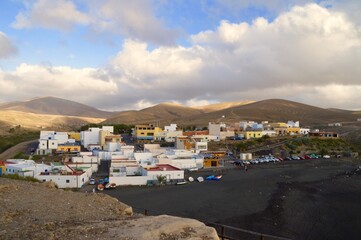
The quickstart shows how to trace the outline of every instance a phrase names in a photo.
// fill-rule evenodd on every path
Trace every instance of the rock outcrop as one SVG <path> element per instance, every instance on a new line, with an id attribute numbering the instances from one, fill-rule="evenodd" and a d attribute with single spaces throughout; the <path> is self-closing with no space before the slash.
<path id="1" fill-rule="evenodd" d="M 107 195 L 99 193 L 88 193 L 68 191 L 57 189 L 48 184 L 27 182 L 26 181 L 12 180 L 0 177 L 0 233 L 1 239 L 102 239 L 160 239 L 164 240 L 171 239 L 218 239 L 216 231 L 212 228 L 206 226 L 197 220 L 174 217 L 165 215 L 148 217 L 133 213 L 132 208 Z"/>

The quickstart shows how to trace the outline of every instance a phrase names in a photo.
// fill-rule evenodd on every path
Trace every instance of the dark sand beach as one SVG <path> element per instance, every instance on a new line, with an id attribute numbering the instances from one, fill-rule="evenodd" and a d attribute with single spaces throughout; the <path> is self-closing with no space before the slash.
<path id="1" fill-rule="evenodd" d="M 167 214 L 198 219 L 202 221 L 217 223 L 263 233 L 295 239 L 360 239 L 361 235 L 361 171 L 357 170 L 360 165 L 349 159 L 320 159 L 316 160 L 304 160 L 276 163 L 271 163 L 250 166 L 247 172 L 240 168 L 222 169 L 223 178 L 219 181 L 206 181 L 202 183 L 195 182 L 183 185 L 173 185 L 158 187 L 119 187 L 113 191 L 107 191 L 106 193 L 135 208 L 141 208 L 150 210 L 150 214 Z M 207 176 L 218 172 L 208 171 L 192 172 L 186 176 Z M 236 234 L 243 239 L 257 239 L 256 236 Z"/>

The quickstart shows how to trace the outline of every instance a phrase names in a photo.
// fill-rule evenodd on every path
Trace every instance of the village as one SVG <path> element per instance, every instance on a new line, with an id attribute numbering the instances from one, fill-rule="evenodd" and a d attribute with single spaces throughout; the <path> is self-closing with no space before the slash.
<path id="1" fill-rule="evenodd" d="M 237 165 L 247 166 L 247 164 L 265 162 L 279 162 L 285 160 L 297 160 L 301 157 L 293 156 L 286 158 L 270 155 L 260 158 L 254 154 L 245 152 L 236 154 L 230 149 L 220 149 L 209 151 L 208 146 L 209 142 L 220 142 L 228 140 L 244 141 L 248 139 L 269 138 L 276 138 L 280 136 L 290 136 L 330 138 L 338 138 L 338 134 L 333 132 L 323 132 L 300 127 L 300 122 L 294 121 L 271 123 L 264 121 L 260 123 L 252 121 L 242 121 L 232 126 L 228 126 L 224 123 L 209 123 L 207 130 L 182 131 L 175 123 L 161 128 L 152 124 L 140 125 L 135 125 L 130 136 L 114 134 L 114 126 L 91 127 L 84 131 L 74 132 L 41 131 L 38 146 L 31 155 L 47 156 L 52 155 L 62 156 L 62 160 L 58 162 L 42 163 L 30 159 L 8 159 L 0 162 L 1 173 L 7 175 L 16 174 L 22 177 L 32 177 L 42 182 L 54 182 L 58 188 L 81 188 L 88 184 L 97 184 L 97 189 L 112 188 L 133 185 L 140 186 L 145 185 L 149 186 L 163 184 L 183 184 L 187 181 L 205 181 L 202 177 L 195 179 L 185 179 L 185 172 L 196 171 L 203 169 L 222 169 L 227 161 L 231 161 Z M 106 173 L 105 178 L 97 181 L 93 177 L 101 170 Z M 222 176 L 210 176 L 210 180 L 219 180 Z M 167 147 L 162 147 L 162 143 L 166 143 Z M 318 156 L 307 156 L 311 158 Z"/>

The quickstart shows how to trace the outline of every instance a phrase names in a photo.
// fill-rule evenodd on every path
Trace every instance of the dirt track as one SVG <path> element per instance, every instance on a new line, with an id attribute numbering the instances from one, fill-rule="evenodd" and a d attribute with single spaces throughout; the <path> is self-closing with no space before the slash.
<path id="1" fill-rule="evenodd" d="M 8 149 L 2 153 L 0 155 L 0 160 L 4 160 L 11 158 L 20 152 L 26 152 L 27 149 L 30 144 L 37 142 L 37 140 L 31 140 L 29 141 L 23 142 L 16 145 Z"/>

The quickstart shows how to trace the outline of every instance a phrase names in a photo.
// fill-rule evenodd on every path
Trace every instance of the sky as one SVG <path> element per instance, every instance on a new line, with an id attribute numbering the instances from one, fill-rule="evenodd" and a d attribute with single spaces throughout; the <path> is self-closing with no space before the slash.
<path id="1" fill-rule="evenodd" d="M 222 102 L 271 99 L 276 98 L 289 100 L 326 108 L 361 110 L 361 17 L 361 1 L 356 0 L 159 0 L 3 0 L 0 4 L 0 103 L 32 99 L 37 97 L 52 96 L 75 101 L 105 110 L 141 109 L 163 102 L 173 102 L 189 106 L 196 106 Z"/>

